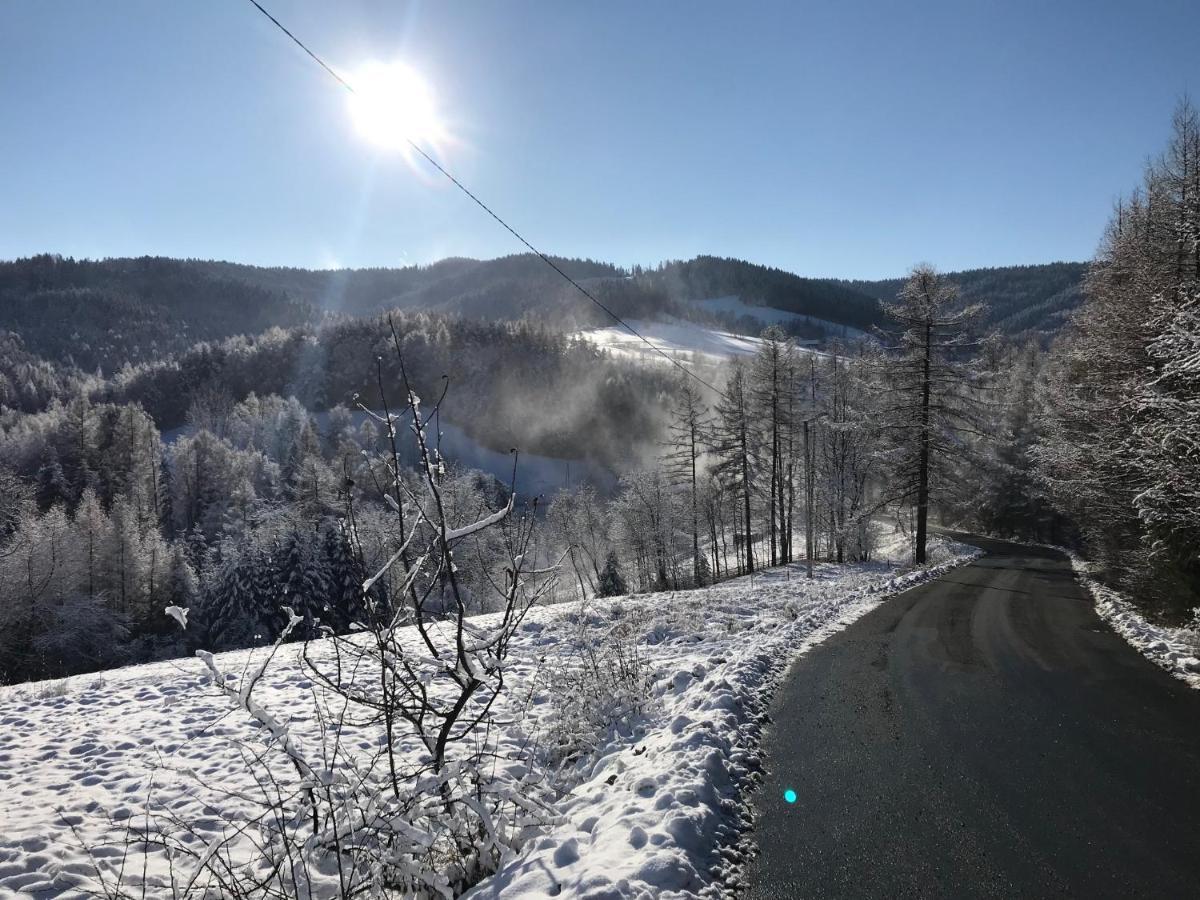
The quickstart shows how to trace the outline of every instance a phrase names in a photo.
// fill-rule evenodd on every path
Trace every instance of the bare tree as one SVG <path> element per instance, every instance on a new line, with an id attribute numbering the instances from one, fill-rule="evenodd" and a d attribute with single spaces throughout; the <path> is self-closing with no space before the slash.
<path id="1" fill-rule="evenodd" d="M 711 430 L 711 419 L 698 387 L 691 378 L 681 377 L 677 387 L 668 430 L 670 437 L 669 449 L 664 456 L 668 477 L 673 484 L 686 487 L 689 497 L 693 584 L 702 587 L 706 579 L 703 572 L 705 561 L 700 549 L 699 461 L 705 452 L 705 441 Z"/>
<path id="2" fill-rule="evenodd" d="M 742 511 L 741 535 L 735 531 L 735 549 L 742 552 L 742 571 L 749 573 L 754 571 L 752 516 L 752 496 L 755 484 L 753 463 L 751 457 L 751 412 L 746 370 L 742 362 L 736 358 L 731 364 L 723 395 L 718 404 L 712 438 L 712 450 L 717 460 L 714 471 L 721 480 L 740 496 Z"/>

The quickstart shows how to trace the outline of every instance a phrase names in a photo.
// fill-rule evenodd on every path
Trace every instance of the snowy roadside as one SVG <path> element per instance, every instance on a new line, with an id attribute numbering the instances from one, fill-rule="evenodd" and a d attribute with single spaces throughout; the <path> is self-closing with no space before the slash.
<path id="1" fill-rule="evenodd" d="M 476 898 L 717 896 L 738 877 L 739 839 L 747 825 L 745 795 L 758 776 L 757 746 L 771 692 L 791 660 L 894 594 L 978 555 L 978 550 L 937 540 L 932 548 L 932 566 L 901 575 L 884 563 L 817 566 L 814 580 L 805 580 L 801 567 L 772 570 L 705 589 L 536 608 L 522 625 L 511 647 L 510 689 L 496 718 L 498 750 L 514 759 L 532 745 L 571 760 L 557 774 L 559 824 L 537 836 L 473 893 Z M 128 667 L 68 681 L 0 688 L 0 896 L 91 896 L 96 864 L 109 872 L 125 867 L 125 824 L 141 818 L 153 785 L 154 803 L 186 821 L 201 847 L 231 821 L 254 815 L 253 781 L 238 750 L 257 733 L 212 687 L 198 659 Z M 615 632 L 643 687 L 634 706 L 600 727 L 574 693 L 589 684 L 562 680 L 583 647 L 604 648 Z M 319 745 L 321 733 L 309 715 L 314 687 L 294 644 L 277 658 L 256 694 L 267 707 L 290 715 L 293 737 L 307 747 Z M 238 651 L 217 656 L 224 670 L 245 669 L 260 651 Z M 128 866 L 149 865 L 148 876 L 163 878 L 162 860 L 139 858 Z M 374 734 L 347 732 L 345 740 L 371 747 Z M 420 752 L 414 740 L 405 739 L 404 753 Z"/>
<path id="2" fill-rule="evenodd" d="M 733 893 L 743 861 L 738 842 L 749 823 L 746 793 L 759 779 L 758 744 L 772 692 L 793 660 L 892 596 L 980 556 L 980 549 L 937 540 L 930 566 L 898 576 L 882 564 L 818 566 L 813 581 L 805 581 L 801 567 L 774 570 L 704 590 L 658 596 L 644 641 L 653 647 L 658 676 L 648 710 L 628 731 L 613 733 L 577 771 L 579 782 L 558 811 L 565 821 L 544 835 L 468 896 L 474 898 L 586 897 L 591 898 L 717 897 Z"/>
<path id="3" fill-rule="evenodd" d="M 1146 621 L 1123 595 L 1103 585 L 1090 577 L 1090 564 L 1072 551 L 1060 547 L 1056 549 L 1068 554 L 1078 578 L 1090 591 L 1098 614 L 1132 646 L 1148 659 L 1196 689 L 1200 689 L 1200 635 L 1188 629 L 1157 626 Z"/>

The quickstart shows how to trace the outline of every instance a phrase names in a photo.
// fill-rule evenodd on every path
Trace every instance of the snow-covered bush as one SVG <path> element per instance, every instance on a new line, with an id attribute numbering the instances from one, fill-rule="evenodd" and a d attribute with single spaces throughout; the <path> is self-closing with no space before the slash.
<path id="1" fill-rule="evenodd" d="M 547 690 L 553 710 L 547 735 L 545 751 L 547 762 L 554 766 L 567 764 L 592 751 L 611 728 L 628 723 L 642 713 L 651 693 L 654 675 L 639 645 L 642 617 L 634 618 L 621 606 L 613 604 L 610 624 L 605 625 L 593 613 L 581 612 L 579 631 L 570 652 L 556 659 L 554 666 L 541 672 L 542 686 Z"/>

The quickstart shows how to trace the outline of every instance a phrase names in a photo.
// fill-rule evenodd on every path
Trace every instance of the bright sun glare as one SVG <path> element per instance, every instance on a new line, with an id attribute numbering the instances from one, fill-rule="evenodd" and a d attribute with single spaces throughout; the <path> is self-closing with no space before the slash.
<path id="1" fill-rule="evenodd" d="M 360 133 L 371 142 L 388 149 L 407 149 L 410 141 L 420 144 L 437 141 L 444 133 L 428 83 L 416 71 L 402 64 L 373 61 L 365 64 L 348 79 L 354 90 L 350 97 L 351 114 Z"/>

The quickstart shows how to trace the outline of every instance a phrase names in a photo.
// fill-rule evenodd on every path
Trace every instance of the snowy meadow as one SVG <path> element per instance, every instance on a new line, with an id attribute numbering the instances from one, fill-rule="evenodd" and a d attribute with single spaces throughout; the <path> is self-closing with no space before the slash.
<path id="1" fill-rule="evenodd" d="M 791 659 L 898 591 L 972 557 L 978 551 L 938 541 L 929 567 L 901 574 L 887 563 L 821 564 L 809 581 L 800 567 L 782 567 L 703 589 L 530 608 L 510 644 L 506 685 L 489 722 L 470 738 L 476 748 L 486 745 L 490 783 L 512 806 L 493 844 L 502 848 L 498 872 L 475 887 L 473 896 L 552 897 L 719 896 L 737 883 L 740 837 L 747 827 L 745 795 L 756 781 L 758 740 L 772 687 Z M 257 717 L 220 688 L 204 659 L 190 659 L 136 666 L 63 682 L 44 682 L 0 688 L 0 888 L 24 896 L 151 896 L 219 896 L 227 889 L 201 862 L 220 854 L 232 873 L 241 865 L 284 887 L 280 868 L 264 871 L 263 845 L 296 823 L 278 820 L 294 796 L 318 783 L 362 777 L 363 761 L 380 760 L 381 726 L 343 719 L 336 734 L 329 728 L 331 706 L 340 700 L 313 675 L 339 654 L 333 639 L 281 646 L 252 687 Z M 337 896 L 347 883 L 344 870 L 315 854 L 303 866 L 303 887 L 311 896 Z M 249 683 L 273 650 L 260 648 L 215 655 L 213 665 L 233 685 Z M 411 731 L 395 741 L 399 757 L 420 757 L 426 750 Z M 306 776 L 290 764 L 292 754 L 319 761 L 322 774 Z M 450 891 L 433 877 L 420 890 L 435 897 Z M 412 627 L 399 640 L 415 654 L 420 637 Z M 496 615 L 470 620 L 483 633 Z"/>

